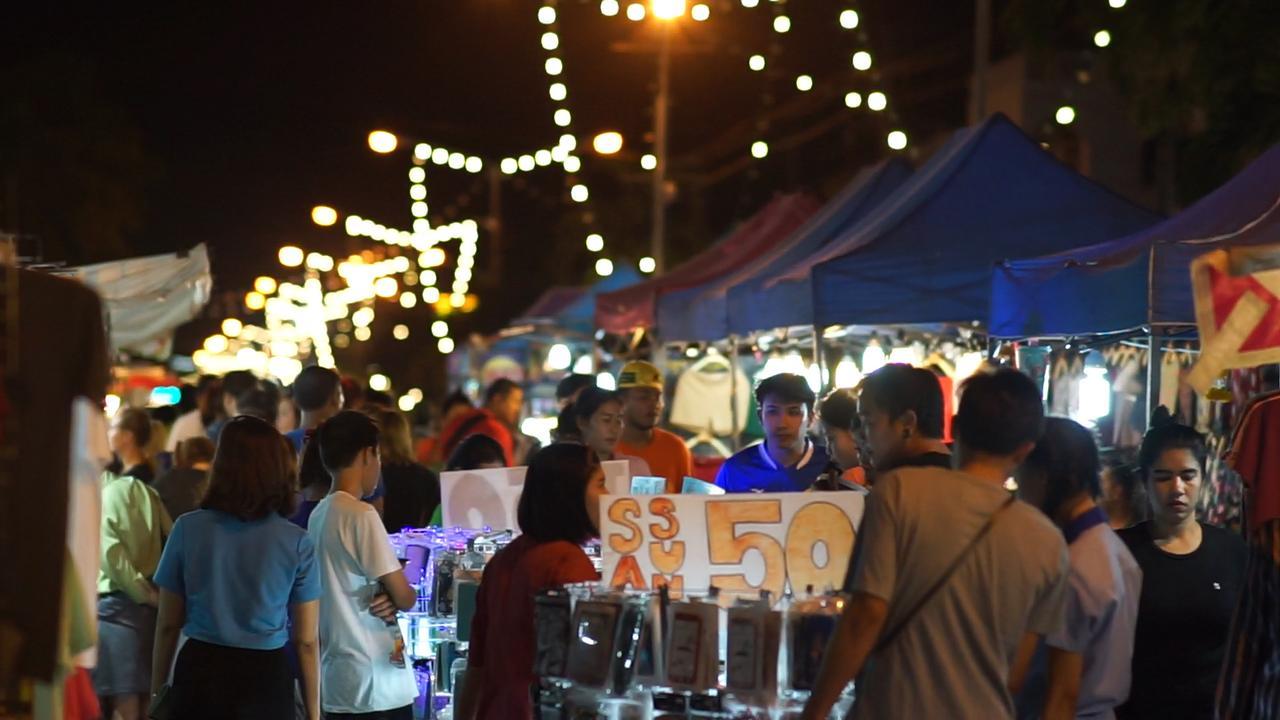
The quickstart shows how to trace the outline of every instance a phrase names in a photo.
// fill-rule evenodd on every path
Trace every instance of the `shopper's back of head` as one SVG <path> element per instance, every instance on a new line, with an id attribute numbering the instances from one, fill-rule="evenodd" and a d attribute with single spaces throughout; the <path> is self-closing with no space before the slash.
<path id="1" fill-rule="evenodd" d="M 1034 447 L 1044 424 L 1043 404 L 1033 381 L 1013 369 L 973 376 L 964 386 L 956 419 L 957 469 L 906 467 L 884 474 L 870 496 L 859 539 L 858 557 L 848 583 L 849 589 L 886 601 L 887 613 L 880 637 L 893 638 L 875 651 L 863 680 L 855 717 L 1012 717 L 1011 685 L 1016 686 L 1022 673 L 1019 650 L 1037 636 L 1056 630 L 1062 621 L 1067 557 L 1061 533 L 1035 507 L 1012 500 L 1004 484 Z M 925 687 L 904 678 L 930 678 Z"/>

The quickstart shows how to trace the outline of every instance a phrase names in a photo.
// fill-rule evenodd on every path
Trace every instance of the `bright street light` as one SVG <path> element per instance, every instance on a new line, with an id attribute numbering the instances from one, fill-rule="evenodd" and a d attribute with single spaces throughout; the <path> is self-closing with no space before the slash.
<path id="1" fill-rule="evenodd" d="M 368 138 L 368 144 L 371 150 L 377 153 L 384 154 L 394 152 L 398 145 L 398 139 L 393 133 L 383 130 L 376 130 L 369 133 Z"/>
<path id="2" fill-rule="evenodd" d="M 1070 125 L 1075 119 L 1076 113 L 1073 107 L 1064 105 L 1058 108 L 1055 114 L 1055 120 L 1062 125 Z"/>
<path id="3" fill-rule="evenodd" d="M 651 257 L 644 257 L 639 260 L 638 267 L 641 272 L 647 274 L 654 272 L 656 268 L 656 261 Z"/>
<path id="4" fill-rule="evenodd" d="M 593 147 L 598 154 L 605 155 L 611 155 L 615 154 L 621 150 L 623 145 L 623 138 L 621 134 L 615 131 L 608 131 L 597 134 L 593 140 Z"/>
<path id="5" fill-rule="evenodd" d="M 337 212 L 334 208 L 323 205 L 318 205 L 313 207 L 311 214 L 313 222 L 318 225 L 327 227 L 335 224 L 338 217 Z"/>
<path id="6" fill-rule="evenodd" d="M 686 5 L 685 0 L 652 0 L 651 6 L 651 10 L 655 18 L 662 20 L 671 20 L 685 15 Z"/>

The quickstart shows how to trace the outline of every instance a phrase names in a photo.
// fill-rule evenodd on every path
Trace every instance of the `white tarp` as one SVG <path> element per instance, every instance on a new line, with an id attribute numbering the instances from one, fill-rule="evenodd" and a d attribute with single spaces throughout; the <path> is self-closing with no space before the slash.
<path id="1" fill-rule="evenodd" d="M 186 252 L 145 257 L 71 268 L 71 274 L 99 293 L 109 316 L 109 339 L 113 349 L 130 351 L 150 357 L 161 358 L 169 354 L 173 330 L 196 317 L 211 297 L 212 281 L 207 248 L 202 244 Z"/>

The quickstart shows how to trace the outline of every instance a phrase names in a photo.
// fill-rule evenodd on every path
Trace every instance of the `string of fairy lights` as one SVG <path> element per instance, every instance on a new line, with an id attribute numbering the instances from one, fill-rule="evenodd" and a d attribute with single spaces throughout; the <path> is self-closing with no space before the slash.
<path id="1" fill-rule="evenodd" d="M 651 15 L 663 19 L 673 19 L 687 14 L 694 22 L 705 22 L 711 18 L 711 7 L 701 2 L 688 7 L 685 0 L 652 0 L 649 7 L 638 1 L 627 3 L 624 14 L 618 0 L 601 0 L 599 7 L 600 13 L 608 18 L 623 15 L 632 22 L 641 22 Z M 850 65 L 857 75 L 867 76 L 873 68 L 873 59 L 860 13 L 852 7 L 845 7 L 838 10 L 835 18 L 843 31 L 855 31 L 856 47 L 850 57 Z M 889 108 L 888 95 L 882 87 L 874 87 L 865 93 L 855 89 L 848 90 L 843 97 L 848 109 L 865 109 L 879 114 Z M 769 0 L 766 4 L 772 9 L 771 27 L 774 34 L 780 37 L 788 35 L 793 30 L 793 20 L 786 10 L 786 3 L 775 0 Z M 908 147 L 909 139 L 905 130 L 894 126 L 885 136 L 886 145 L 893 151 L 903 151 Z M 772 64 L 765 54 L 755 53 L 747 57 L 747 68 L 753 72 L 764 72 Z M 806 93 L 815 90 L 816 82 L 812 74 L 800 73 L 793 78 L 796 92 Z M 766 139 L 761 138 L 752 142 L 748 150 L 754 159 L 763 160 L 769 156 L 769 145 Z M 643 169 L 650 170 L 656 168 L 656 159 L 651 155 L 644 155 L 641 162 Z M 742 7 L 749 10 L 759 8 L 762 4 L 761 0 L 740 0 Z M 768 128 L 767 122 L 762 122 L 760 128 L 762 132 Z M 1123 4 L 1124 0 L 1109 0 L 1109 2 Z"/>
<path id="2" fill-rule="evenodd" d="M 545 0 L 536 10 L 552 108 L 551 121 L 561 132 L 556 144 L 492 161 L 435 143 L 419 142 L 413 146 L 408 178 L 408 202 L 412 229 L 402 229 L 351 213 L 344 216 L 328 206 L 313 207 L 312 220 L 322 227 L 340 225 L 348 236 L 366 238 L 388 248 L 381 259 L 368 251 L 341 259 L 291 246 L 279 249 L 280 265 L 305 273 L 301 284 L 260 276 L 244 299 L 247 310 L 264 312 L 264 328 L 231 317 L 222 323 L 222 332 L 209 337 L 193 359 L 202 371 L 221 372 L 241 367 L 273 375 L 288 383 L 301 369 L 300 356 L 310 354 L 320 365 L 333 367 L 333 349 L 371 340 L 377 300 L 396 301 L 407 310 L 421 303 L 436 310 L 429 329 L 440 353 L 447 355 L 456 349 L 446 317 L 453 312 L 474 310 L 476 299 L 470 292 L 480 227 L 474 218 L 432 226 L 426 166 L 473 174 L 483 173 L 491 161 L 504 176 L 531 173 L 556 165 L 564 172 L 567 199 L 588 209 L 592 193 L 581 173 L 582 167 L 560 33 L 560 14 L 556 0 Z M 835 15 L 842 31 L 856 31 L 850 62 L 857 84 L 873 87 L 846 91 L 844 105 L 880 114 L 890 106 L 884 88 L 874 87 L 873 60 L 858 11 L 846 6 Z M 712 15 L 710 4 L 674 0 L 631 1 L 599 0 L 599 12 L 606 17 L 625 17 L 628 21 L 669 20 L 687 15 L 693 22 L 707 22 Z M 766 54 L 752 54 L 746 59 L 749 72 L 763 72 L 773 64 L 781 39 L 793 30 L 785 1 L 766 0 L 772 11 L 771 30 L 777 37 Z M 586 250 L 598 256 L 594 265 L 598 275 L 608 276 L 614 267 L 592 212 L 583 212 Z M 623 138 L 617 131 L 597 134 L 592 144 L 597 153 L 606 157 L 622 150 Z M 400 145 L 396 135 L 377 129 L 368 136 L 369 147 L 377 153 L 390 154 Z M 458 242 L 448 294 L 440 291 L 440 275 L 449 258 L 442 245 Z M 767 120 L 758 125 L 761 135 L 748 150 L 758 161 L 768 157 Z M 904 130 L 891 129 L 885 143 L 894 151 L 904 150 L 909 142 Z M 796 92 L 813 92 L 817 81 L 804 72 L 793 78 Z M 655 171 L 659 159 L 647 152 L 639 157 L 642 170 Z M 399 323 L 392 328 L 392 337 L 403 341 L 411 336 L 411 327 Z M 407 410 L 421 400 L 421 392 L 400 397 L 400 406 Z M 654 272 L 655 262 L 647 256 L 638 262 L 641 272 Z M 1102 30 L 1094 37 L 1098 47 L 1106 47 L 1111 38 Z M 745 9 L 759 8 L 763 0 L 739 0 Z M 1126 0 L 1107 0 L 1114 8 L 1122 7 Z"/>
<path id="3" fill-rule="evenodd" d="M 1075 122 L 1077 115 L 1075 107 L 1065 101 L 1055 110 L 1054 119 L 1057 124 L 1067 126 Z M 1105 28 L 1100 28 L 1093 33 L 1092 38 L 1093 45 L 1100 50 L 1104 50 L 1112 45 L 1113 39 L 1111 31 Z M 1112 10 L 1122 10 L 1127 4 L 1127 0 L 1106 0 L 1108 7 Z"/>

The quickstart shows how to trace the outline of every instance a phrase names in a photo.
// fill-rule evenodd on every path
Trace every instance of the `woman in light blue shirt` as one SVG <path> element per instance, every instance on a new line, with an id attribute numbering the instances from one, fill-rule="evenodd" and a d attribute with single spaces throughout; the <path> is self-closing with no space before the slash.
<path id="1" fill-rule="evenodd" d="M 152 677 L 153 705 L 168 705 L 168 718 L 290 719 L 294 714 L 293 675 L 283 647 L 291 640 L 297 652 L 308 720 L 319 720 L 318 653 L 318 602 L 320 587 L 312 543 L 306 532 L 289 521 L 297 496 L 296 458 L 292 448 L 271 424 L 241 415 L 224 426 L 212 465 L 209 489 L 200 509 L 184 515 L 174 527 L 154 578 L 160 594 Z M 172 686 L 164 687 L 181 630 L 188 638 L 174 666 Z"/>

